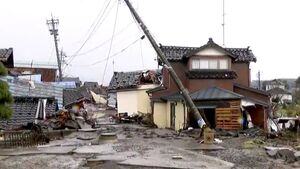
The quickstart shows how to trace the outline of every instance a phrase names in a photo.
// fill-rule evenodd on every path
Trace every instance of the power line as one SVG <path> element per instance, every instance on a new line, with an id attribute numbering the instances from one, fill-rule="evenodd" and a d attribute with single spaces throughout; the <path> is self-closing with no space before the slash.
<path id="1" fill-rule="evenodd" d="M 119 4 L 117 4 L 117 6 L 115 20 L 113 28 L 113 31 L 110 45 L 108 53 L 108 55 L 105 66 L 104 71 L 104 73 L 102 79 L 102 85 L 104 81 L 104 80 L 107 67 L 108 59 L 109 59 L 112 47 L 114 36 L 117 23 L 118 16 Z"/>
<path id="2" fill-rule="evenodd" d="M 100 44 L 86 51 L 76 55 L 79 56 L 85 55 L 94 51 L 99 48 L 103 47 L 106 43 L 110 42 L 112 38 L 108 38 L 110 39 L 107 39 Z M 133 22 L 131 22 L 118 32 L 116 33 L 114 37 L 116 37 L 122 33 L 131 26 Z"/>
<path id="3" fill-rule="evenodd" d="M 110 58 L 116 57 L 117 56 L 125 51 L 130 47 L 136 43 L 140 40 L 142 40 L 146 37 L 144 35 L 142 36 L 131 43 L 121 50 L 115 53 L 108 58 L 108 57 L 105 58 L 101 60 L 95 62 L 91 64 L 85 65 L 75 65 L 78 66 L 87 67 L 96 65 L 105 61 Z"/>
<path id="4" fill-rule="evenodd" d="M 103 4 L 103 5 L 101 9 L 97 15 L 97 16 L 93 22 L 84 36 L 83 40 L 84 39 L 86 38 L 84 37 L 90 36 L 88 35 L 92 32 L 90 31 L 95 28 L 96 24 L 97 23 L 98 23 L 103 14 L 102 13 L 104 9 L 105 5 L 110 0 L 106 0 Z"/>
<path id="5" fill-rule="evenodd" d="M 70 58 L 71 58 L 68 64 L 69 64 L 74 60 L 77 55 L 81 50 L 96 31 L 96 29 L 98 29 L 102 24 L 105 20 L 110 12 L 112 8 L 112 6 L 109 10 L 106 16 L 105 15 L 106 12 L 111 2 L 111 0 L 110 0 L 108 4 L 106 5 L 104 10 L 101 16 L 98 20 L 92 31 L 90 33 L 86 39 L 80 47 Z"/>

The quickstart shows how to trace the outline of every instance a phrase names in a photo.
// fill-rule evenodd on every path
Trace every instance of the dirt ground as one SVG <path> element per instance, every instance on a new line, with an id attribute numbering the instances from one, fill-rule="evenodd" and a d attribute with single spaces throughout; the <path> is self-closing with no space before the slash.
<path id="1" fill-rule="evenodd" d="M 245 142 L 253 140 L 254 138 L 241 135 L 238 137 L 218 136 L 223 142 L 216 145 L 224 147 L 224 149 L 211 151 L 196 150 L 200 144 L 197 138 L 197 131 L 180 133 L 167 129 L 157 129 L 144 127 L 134 124 L 121 124 L 113 125 L 105 124 L 100 124 L 101 128 L 93 132 L 75 132 L 61 139 L 52 141 L 47 145 L 40 146 L 36 148 L 21 148 L 6 150 L 0 150 L 0 169 L 7 169 L 15 168 L 26 169 L 50 169 L 54 168 L 63 169 L 91 168 L 108 169 L 114 168 L 119 169 L 173 168 L 242 168 L 277 169 L 300 168 L 299 162 L 288 163 L 280 159 L 272 159 L 266 153 L 263 146 L 272 146 L 282 143 L 277 140 L 266 140 L 262 137 L 254 139 L 263 140 L 263 144 L 249 148 L 245 148 Z M 105 123 L 110 120 L 105 115 L 98 121 Z M 100 136 L 104 133 L 115 133 L 117 136 Z M 174 155 L 183 159 L 173 159 Z"/>

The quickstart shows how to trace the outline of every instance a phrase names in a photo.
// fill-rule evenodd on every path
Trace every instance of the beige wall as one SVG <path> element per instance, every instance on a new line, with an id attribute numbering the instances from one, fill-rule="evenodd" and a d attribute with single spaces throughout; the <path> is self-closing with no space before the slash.
<path id="1" fill-rule="evenodd" d="M 154 122 L 159 128 L 170 128 L 171 126 L 171 119 L 170 106 L 172 102 L 163 103 L 157 102 L 155 102 L 154 105 L 154 112 L 153 116 Z M 177 104 L 175 108 L 175 130 L 178 130 L 183 128 L 185 123 L 187 122 L 187 115 L 186 106 L 184 106 L 184 104 L 180 102 L 177 102 Z"/>
<path id="2" fill-rule="evenodd" d="M 158 127 L 159 128 L 166 128 L 167 126 L 167 113 L 166 108 L 167 104 L 165 103 L 158 102 L 154 102 L 154 109 L 153 118 L 154 122 Z"/>
<path id="3" fill-rule="evenodd" d="M 130 115 L 137 112 L 138 108 L 138 99 L 137 94 L 138 96 L 138 91 L 119 91 L 121 92 L 117 92 L 117 105 L 118 113 L 123 113 L 127 112 L 129 116 Z"/>
<path id="4" fill-rule="evenodd" d="M 144 113 L 151 113 L 151 104 L 150 99 L 146 91 L 152 88 L 157 87 L 157 85 L 142 85 L 137 88 L 138 89 L 123 91 L 117 91 L 117 105 L 118 113 L 123 113 L 127 112 L 129 116 L 130 114 L 141 112 Z"/>
<path id="5" fill-rule="evenodd" d="M 149 89 L 142 89 L 144 90 L 139 90 L 137 91 L 137 95 L 138 99 L 137 97 L 138 102 L 137 107 L 138 105 L 138 111 L 144 113 L 151 113 L 151 106 L 150 102 L 151 104 L 150 98 L 146 92 Z"/>
<path id="6" fill-rule="evenodd" d="M 186 122 L 186 112 L 184 104 L 180 102 L 177 102 L 177 104 L 175 108 L 175 117 L 176 115 L 175 124 L 175 130 L 183 129 L 184 125 Z"/>

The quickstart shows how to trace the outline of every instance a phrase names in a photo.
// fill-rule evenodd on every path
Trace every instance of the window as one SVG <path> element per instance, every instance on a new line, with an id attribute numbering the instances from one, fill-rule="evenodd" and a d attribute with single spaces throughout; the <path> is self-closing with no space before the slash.
<path id="1" fill-rule="evenodd" d="M 223 60 L 219 60 L 219 69 L 228 69 L 228 61 L 225 59 L 221 59 Z"/>
<path id="2" fill-rule="evenodd" d="M 200 69 L 209 69 L 209 60 L 200 60 Z"/>
<path id="3" fill-rule="evenodd" d="M 193 59 L 192 62 L 192 69 L 199 69 L 200 67 L 200 60 L 198 59 Z"/>
<path id="4" fill-rule="evenodd" d="M 208 69 L 212 70 L 223 69 L 223 70 L 225 69 L 229 69 L 229 64 L 227 59 L 192 59 L 191 68 L 192 69 Z"/>
<path id="5" fill-rule="evenodd" d="M 209 69 L 218 69 L 218 60 L 210 60 L 209 63 Z"/>

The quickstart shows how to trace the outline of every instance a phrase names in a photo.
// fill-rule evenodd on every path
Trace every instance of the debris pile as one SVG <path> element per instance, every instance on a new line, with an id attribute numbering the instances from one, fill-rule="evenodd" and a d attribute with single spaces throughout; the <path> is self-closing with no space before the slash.
<path id="1" fill-rule="evenodd" d="M 278 147 L 265 147 L 267 155 L 273 158 L 277 159 L 281 159 L 288 163 L 292 163 L 298 160 L 299 160 L 300 155 L 299 152 L 293 150 L 289 148 L 281 147 L 282 148 Z"/>
<path id="2" fill-rule="evenodd" d="M 154 123 L 152 119 L 152 115 L 148 113 L 135 113 L 131 115 L 129 115 L 126 113 L 119 113 L 118 115 L 113 117 L 118 123 L 132 123 L 141 124 L 148 127 L 152 127 L 156 128 L 157 127 Z"/>

